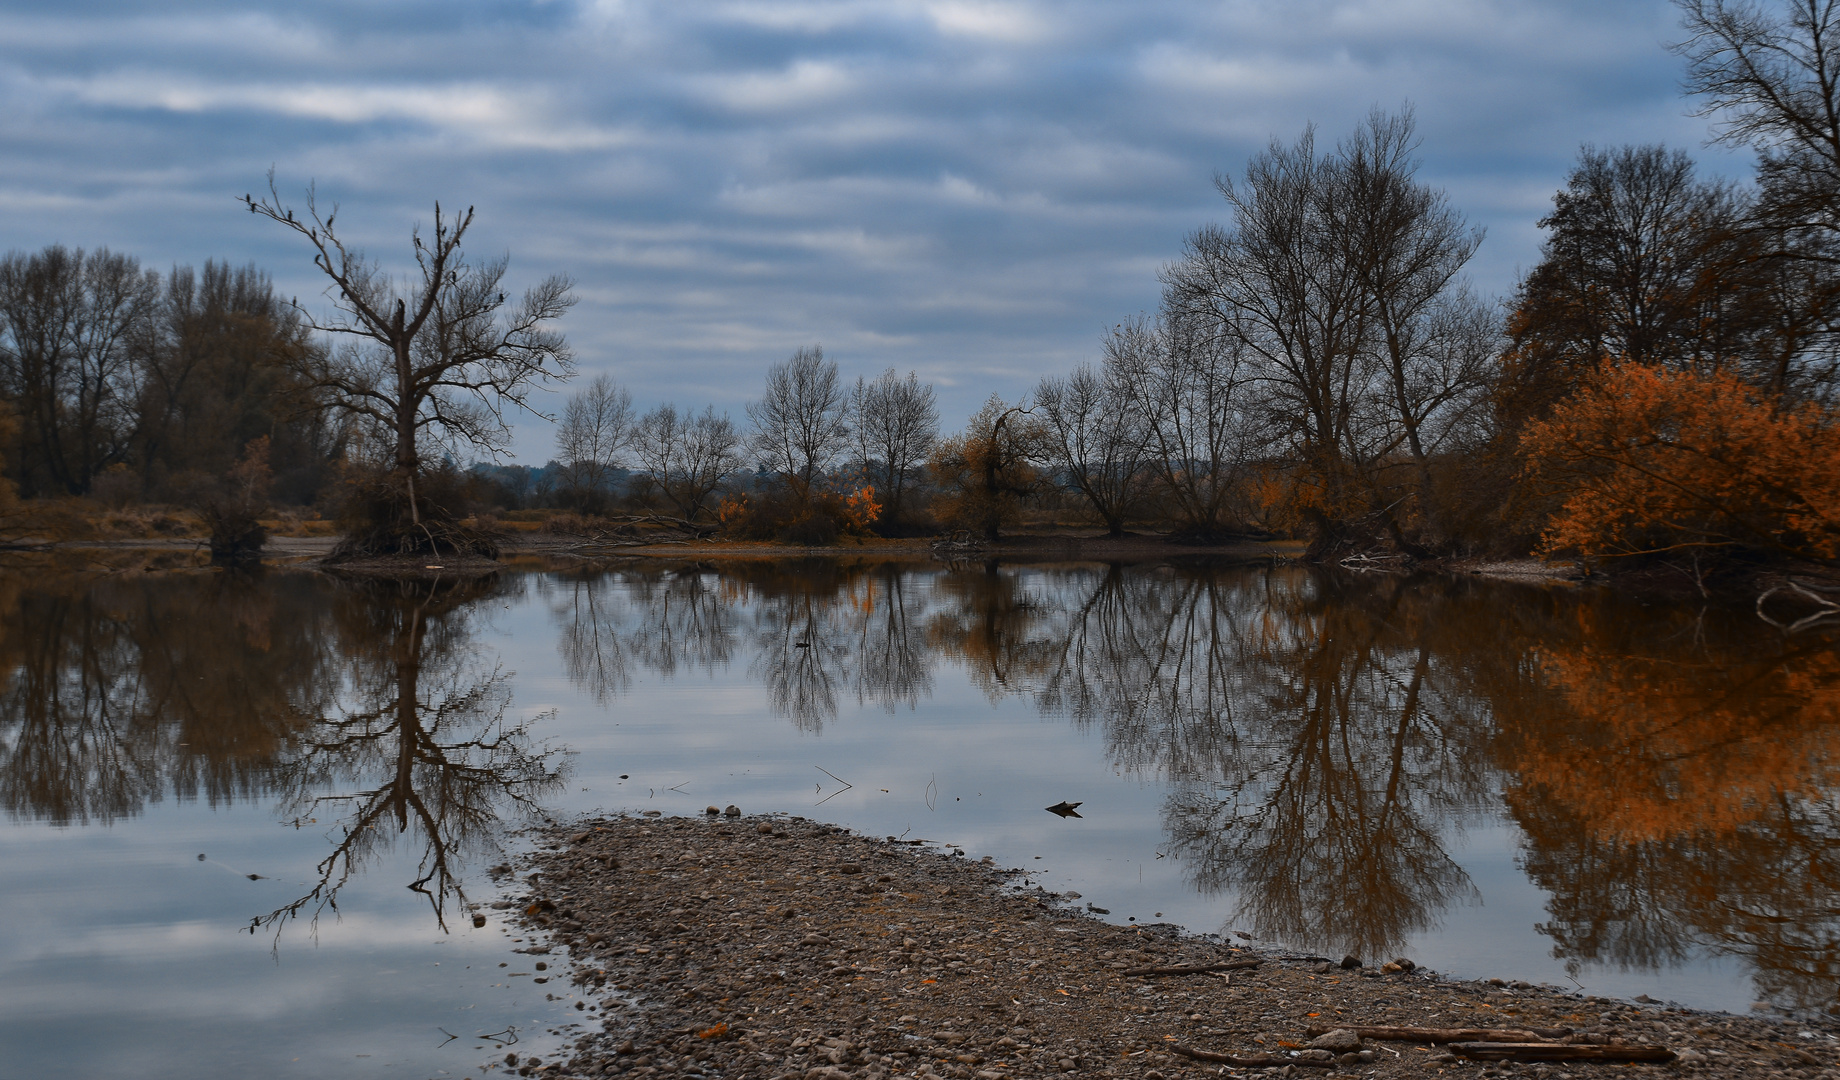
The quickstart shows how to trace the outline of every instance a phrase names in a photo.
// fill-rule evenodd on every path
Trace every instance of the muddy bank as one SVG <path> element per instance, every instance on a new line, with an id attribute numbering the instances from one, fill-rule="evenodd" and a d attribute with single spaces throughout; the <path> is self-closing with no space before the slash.
<path id="1" fill-rule="evenodd" d="M 1075 1075 L 1157 1079 L 1260 1073 L 1419 1076 L 1440 1073 L 1579 1077 L 1628 1068 L 1719 1077 L 1840 1076 L 1834 1023 L 1702 1013 L 1658 1003 L 1616 1002 L 1518 982 L 1456 982 L 1391 958 L 1315 957 L 1157 926 L 1116 926 L 1087 913 L 1076 894 L 1056 896 L 1031 885 L 1023 870 L 980 863 L 927 844 L 863 837 L 804 819 L 618 817 L 580 822 L 544 833 L 504 906 L 545 938 L 532 959 L 568 973 L 555 992 L 575 996 L 585 1029 L 567 1060 L 499 1059 L 491 1071 L 568 1077 L 659 1076 L 878 1080 L 895 1076 L 978 1078 Z M 1605 1052 L 1604 1046 L 1665 1047 L 1667 1064 L 1484 1063 L 1427 1036 L 1390 1039 L 1322 1033 L 1325 1029 L 1380 1027 L 1531 1030 L 1569 1053 Z M 1229 1057 L 1231 1063 L 1182 1055 L 1182 1049 Z"/>

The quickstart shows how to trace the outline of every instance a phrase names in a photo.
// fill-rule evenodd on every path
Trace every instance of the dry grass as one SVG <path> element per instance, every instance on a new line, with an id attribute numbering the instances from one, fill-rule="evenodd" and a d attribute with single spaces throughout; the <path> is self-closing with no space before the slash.
<path id="1" fill-rule="evenodd" d="M 90 511 L 89 520 L 95 538 L 109 540 L 199 539 L 209 535 L 209 531 L 201 517 L 191 510 L 164 505 L 142 504 L 112 510 Z"/>
<path id="2" fill-rule="evenodd" d="M 323 537 L 337 535 L 337 527 L 335 523 L 321 516 L 317 511 L 300 507 L 276 511 L 262 518 L 260 523 L 274 536 L 301 537 Z"/>

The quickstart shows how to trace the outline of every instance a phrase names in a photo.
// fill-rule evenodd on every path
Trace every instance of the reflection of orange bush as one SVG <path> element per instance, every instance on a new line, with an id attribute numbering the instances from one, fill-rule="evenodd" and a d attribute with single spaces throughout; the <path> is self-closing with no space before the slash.
<path id="1" fill-rule="evenodd" d="M 1678 661 L 1626 655 L 1587 644 L 1542 653 L 1540 662 L 1550 685 L 1562 692 L 1572 721 L 1535 716 L 1520 733 L 1505 765 L 1523 790 L 1539 788 L 1602 840 L 1632 843 L 1696 834 L 1728 836 L 1766 814 L 1782 796 L 1815 796 L 1840 779 L 1840 656 L 1820 648 L 1788 658 L 1767 656 L 1749 664 L 1728 657 L 1685 668 Z"/>
<path id="2" fill-rule="evenodd" d="M 1734 376 L 1696 374 L 1627 364 L 1612 368 L 1546 420 L 1531 425 L 1521 443 L 1529 461 L 1526 477 L 1549 486 L 1566 501 L 1545 535 L 1546 550 L 1576 550 L 1589 557 L 1641 554 L 1688 548 L 1752 547 L 1820 560 L 1840 557 L 1840 435 L 1830 417 L 1817 406 L 1780 407 Z"/>

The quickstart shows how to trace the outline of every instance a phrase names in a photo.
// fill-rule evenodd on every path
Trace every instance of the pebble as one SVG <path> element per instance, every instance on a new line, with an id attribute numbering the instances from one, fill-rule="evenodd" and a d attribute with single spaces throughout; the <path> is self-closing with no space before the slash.
<path id="1" fill-rule="evenodd" d="M 1072 1076 L 1109 1080 L 1205 1080 L 1221 1068 L 1168 1053 L 1174 1041 L 1220 1052 L 1293 1054 L 1293 1064 L 1259 1072 L 1325 1080 L 1415 1080 L 1461 1060 L 1443 1048 L 1399 1043 L 1366 1050 L 1351 1028 L 1357 1024 L 1571 1026 L 1589 1039 L 1664 1043 L 1695 1076 L 1755 1080 L 1814 1068 L 1840 1023 L 1807 1017 L 1791 1031 L 1771 1017 L 1739 1018 L 1601 1001 L 1588 1014 L 1580 997 L 1550 988 L 1446 981 L 1396 957 L 1387 976 L 1348 957 L 1359 978 L 1321 972 L 1324 959 L 1267 952 L 1258 968 L 1233 972 L 1230 981 L 1201 976 L 1127 977 L 1130 965 L 1176 966 L 1262 955 L 1251 945 L 1183 934 L 1177 926 L 1112 926 L 1040 893 L 1005 890 L 1018 878 L 992 865 L 953 859 L 791 816 L 733 829 L 705 815 L 665 819 L 655 811 L 642 818 L 613 818 L 552 830 L 570 844 L 528 855 L 535 878 L 505 911 L 565 953 L 578 992 L 567 996 L 582 1022 L 569 1059 L 551 1062 L 542 1073 L 563 1080 L 689 1076 L 728 1080 L 993 1080 Z M 1486 1074 L 1562 1080 L 1566 1074 L 1548 1065 L 1488 1067 Z M 1665 1069 L 1624 1067 L 1633 1080 L 1666 1080 Z M 1320 1017 L 1349 1025 L 1309 1038 L 1306 1026 L 1332 1027 Z M 605 859 L 618 852 L 622 873 L 604 873 Z M 1611 1075 L 1609 1067 L 1583 1066 L 1579 1076 Z M 1819 1044 L 1795 1033 L 1816 1030 Z"/>
<path id="2" fill-rule="evenodd" d="M 1354 1031 L 1346 1029 L 1335 1029 L 1310 1040 L 1306 1045 L 1311 1048 L 1338 1054 L 1356 1052 L 1362 1048 L 1361 1039 Z"/>

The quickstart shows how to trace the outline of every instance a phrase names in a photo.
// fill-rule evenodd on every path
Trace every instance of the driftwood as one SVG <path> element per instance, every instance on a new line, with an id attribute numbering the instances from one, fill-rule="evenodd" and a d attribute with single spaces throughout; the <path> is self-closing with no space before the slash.
<path id="1" fill-rule="evenodd" d="M 1193 974 L 1204 974 L 1248 969 L 1259 966 L 1262 961 L 1258 959 L 1243 960 L 1211 964 L 1168 966 L 1149 966 L 1126 969 L 1123 974 L 1127 976 L 1175 976 Z"/>
<path id="2" fill-rule="evenodd" d="M 1247 1068 L 1293 1065 L 1306 1067 L 1333 1068 L 1338 1064 L 1335 1060 L 1298 1059 L 1282 1055 L 1267 1054 L 1235 1055 L 1202 1050 L 1177 1043 L 1167 1045 L 1163 1048 L 1175 1054 L 1199 1060 Z"/>
<path id="3" fill-rule="evenodd" d="M 1449 1044 L 1448 1049 L 1459 1056 L 1480 1061 L 1548 1062 L 1583 1061 L 1666 1063 L 1675 1060 L 1676 1052 L 1661 1046 L 1603 1045 L 1543 1042 L 1502 1043 L 1497 1042 L 1461 1042 Z"/>
<path id="4" fill-rule="evenodd" d="M 1343 1025 L 1339 1027 L 1312 1026 L 1305 1030 L 1311 1038 L 1339 1029 L 1352 1031 L 1362 1039 L 1440 1044 L 1451 1043 L 1527 1043 L 1559 1039 L 1571 1034 L 1570 1028 L 1502 1029 L 1478 1029 Z"/>

